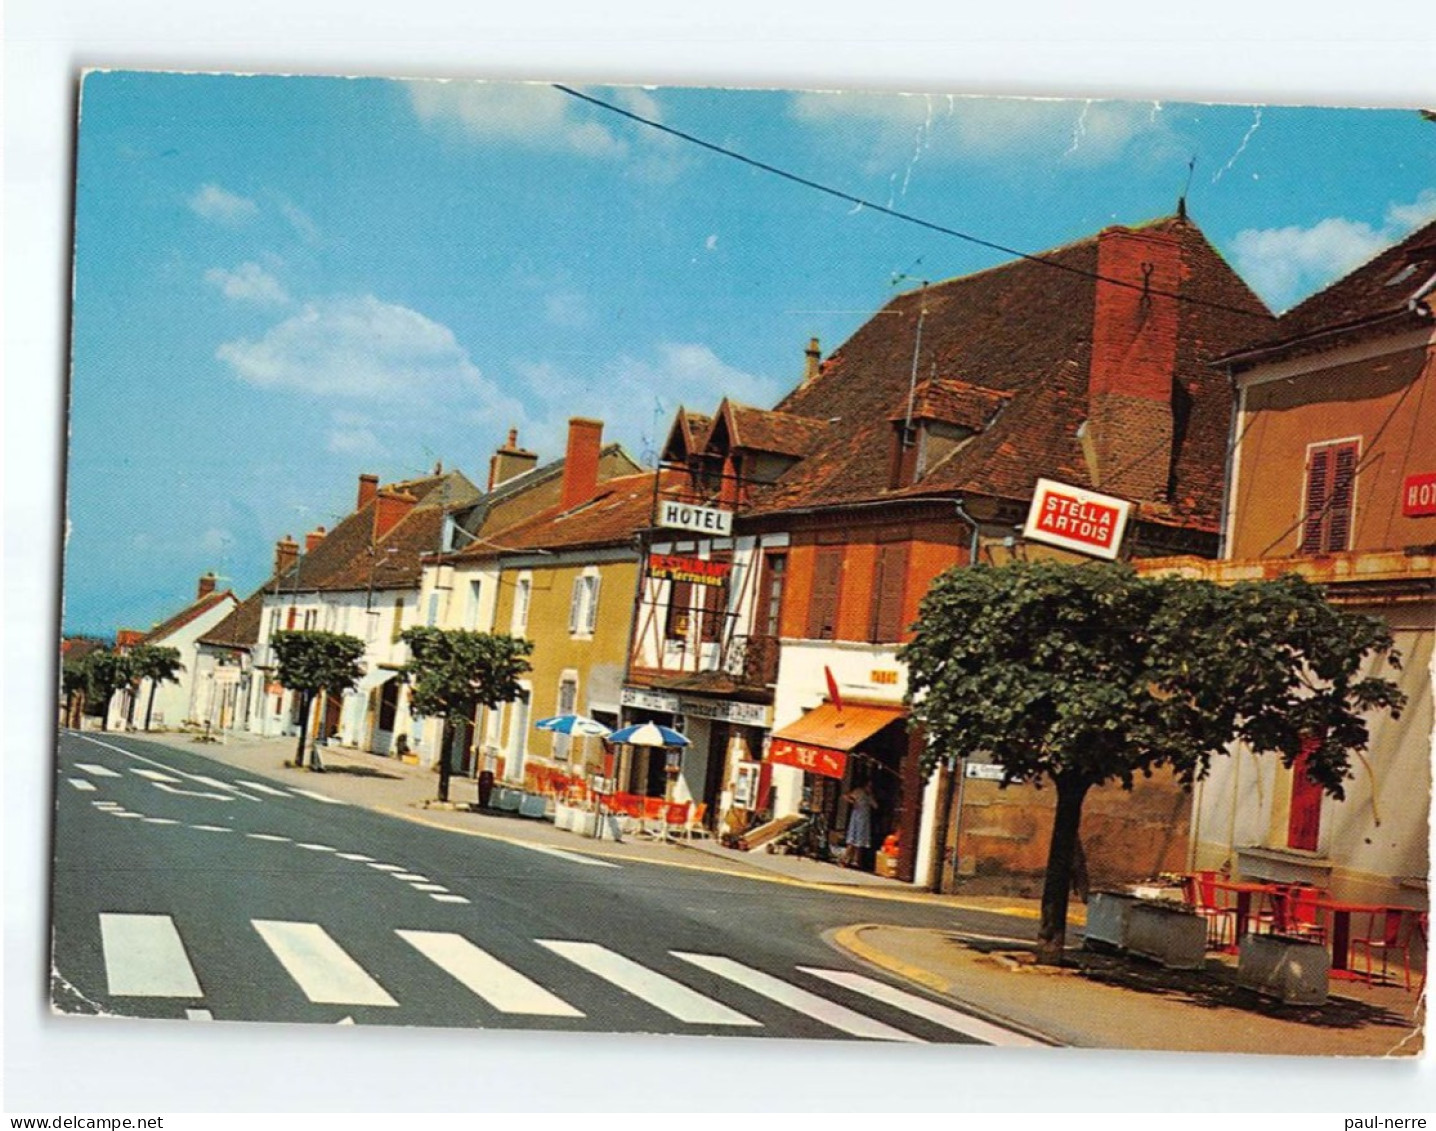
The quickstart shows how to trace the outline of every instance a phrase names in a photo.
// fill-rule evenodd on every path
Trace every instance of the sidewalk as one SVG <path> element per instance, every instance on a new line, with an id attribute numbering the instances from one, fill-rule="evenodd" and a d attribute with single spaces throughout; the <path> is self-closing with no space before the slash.
<path id="1" fill-rule="evenodd" d="M 474 781 L 460 776 L 451 780 L 451 805 L 436 804 L 437 774 L 393 759 L 342 749 L 324 749 L 325 775 L 284 765 L 294 754 L 294 740 L 238 735 L 223 743 L 197 744 L 189 734 L 151 734 L 134 736 L 199 753 L 248 772 L 268 775 L 370 810 L 464 834 L 666 866 L 723 873 L 765 882 L 832 890 L 873 900 L 871 921 L 830 933 L 830 943 L 868 964 L 950 998 L 978 1014 L 1057 1044 L 1085 1047 L 1304 1055 L 1409 1056 L 1423 1049 L 1424 1004 L 1401 987 L 1335 980 L 1326 1007 L 1281 1006 L 1236 987 L 1232 959 L 1209 958 L 1205 971 L 1171 971 L 1137 960 L 1069 948 L 1069 966 L 1058 969 L 1030 964 L 1038 908 L 1035 900 L 931 894 L 903 883 L 802 858 L 726 849 L 709 839 L 669 842 L 627 837 L 620 842 L 580 837 L 540 820 L 466 808 L 477 799 Z M 949 929 L 914 928 L 881 923 L 883 904 L 905 902 L 1009 917 L 1011 937 Z M 1073 904 L 1069 925 L 1083 926 L 1083 907 Z"/>

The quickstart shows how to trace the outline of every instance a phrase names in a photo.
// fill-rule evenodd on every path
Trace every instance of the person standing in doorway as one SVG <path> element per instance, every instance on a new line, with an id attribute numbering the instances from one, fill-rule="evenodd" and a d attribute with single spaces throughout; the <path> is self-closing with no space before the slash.
<path id="1" fill-rule="evenodd" d="M 850 806 L 845 839 L 845 849 L 842 862 L 845 867 L 858 868 L 863 865 L 866 855 L 872 844 L 872 815 L 878 804 L 869 785 L 866 780 L 861 780 L 844 796 Z"/>

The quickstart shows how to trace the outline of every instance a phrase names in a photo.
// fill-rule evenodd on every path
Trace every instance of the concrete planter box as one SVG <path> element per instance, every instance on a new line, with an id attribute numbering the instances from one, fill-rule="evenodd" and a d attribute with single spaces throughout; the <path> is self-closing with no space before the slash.
<path id="1" fill-rule="evenodd" d="M 544 818 L 547 813 L 547 798 L 540 794 L 523 793 L 519 802 L 518 811 L 521 816 L 539 819 Z"/>
<path id="2" fill-rule="evenodd" d="M 1247 934 L 1239 947 L 1238 984 L 1286 1004 L 1323 1005 L 1328 1000 L 1330 960 L 1324 945 L 1306 940 L 1277 935 Z"/>
<path id="3" fill-rule="evenodd" d="M 1155 961 L 1170 969 L 1200 969 L 1205 963 L 1206 925 L 1200 916 L 1179 906 L 1138 900 L 1134 902 L 1127 921 L 1126 948 L 1129 952 Z"/>
<path id="4" fill-rule="evenodd" d="M 556 803 L 554 811 L 554 822 L 555 828 L 567 831 L 573 831 L 575 817 L 578 811 L 574 808 L 563 803 Z"/>
<path id="5" fill-rule="evenodd" d="M 597 814 L 591 811 L 573 809 L 570 828 L 574 833 L 584 837 L 593 837 L 597 828 Z"/>
<path id="6" fill-rule="evenodd" d="M 497 810 L 509 812 L 518 812 L 522 794 L 517 790 L 507 787 L 496 787 L 493 792 L 491 799 L 492 805 Z"/>
<path id="7" fill-rule="evenodd" d="M 1139 901 L 1137 897 L 1126 893 L 1101 891 L 1093 894 L 1087 905 L 1087 918 L 1083 944 L 1088 949 L 1124 950 L 1127 946 L 1128 926 L 1132 909 Z"/>

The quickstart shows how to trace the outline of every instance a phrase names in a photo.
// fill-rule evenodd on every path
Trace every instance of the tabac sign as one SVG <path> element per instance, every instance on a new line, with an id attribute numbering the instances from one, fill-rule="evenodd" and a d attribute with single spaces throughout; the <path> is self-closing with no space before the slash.
<path id="1" fill-rule="evenodd" d="M 733 512 L 714 508 L 693 505 L 672 500 L 662 500 L 660 502 L 657 526 L 680 529 L 722 537 L 732 536 Z"/>
<path id="2" fill-rule="evenodd" d="M 1117 556 L 1131 507 L 1128 501 L 1045 479 L 1038 479 L 1024 532 L 1026 538 L 1111 560 Z"/>
<path id="3" fill-rule="evenodd" d="M 808 772 L 839 779 L 845 775 L 846 756 L 843 752 L 778 738 L 773 738 L 770 744 L 769 759 L 773 763 L 797 767 Z"/>
<path id="4" fill-rule="evenodd" d="M 658 554 L 649 554 L 648 567 L 649 578 L 656 580 L 668 580 L 710 586 L 720 586 L 725 583 L 732 568 L 731 561 L 714 561 L 686 555 Z"/>

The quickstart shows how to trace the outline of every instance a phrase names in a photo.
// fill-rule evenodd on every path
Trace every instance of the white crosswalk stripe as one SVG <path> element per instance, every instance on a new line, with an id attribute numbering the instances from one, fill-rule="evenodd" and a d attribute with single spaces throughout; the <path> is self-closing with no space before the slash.
<path id="1" fill-rule="evenodd" d="M 922 1043 L 917 1038 L 761 971 L 721 956 L 673 951 L 674 956 L 728 980 L 850 1035 L 870 1039 Z"/>
<path id="2" fill-rule="evenodd" d="M 702 995 L 678 982 L 597 944 L 562 940 L 536 940 L 540 945 L 681 1021 L 697 1024 L 743 1026 L 755 1026 L 759 1023 L 730 1008 Z"/>
<path id="3" fill-rule="evenodd" d="M 396 1006 L 398 1002 L 317 924 L 291 921 L 253 920 L 251 924 L 311 1002 L 327 1004 Z"/>
<path id="4" fill-rule="evenodd" d="M 170 784 L 174 784 L 179 783 L 181 779 L 159 771 L 136 767 L 131 767 L 130 772 L 156 782 L 162 782 Z"/>
<path id="5" fill-rule="evenodd" d="M 264 783 L 247 780 L 236 780 L 235 784 L 244 788 L 257 791 L 268 795 L 280 797 L 285 797 L 289 796 L 288 792 L 284 790 L 272 787 Z"/>
<path id="6" fill-rule="evenodd" d="M 101 913 L 99 917 L 106 975 L 109 993 L 119 996 L 197 998 L 204 996 L 174 923 L 169 915 L 149 914 Z"/>
<path id="7" fill-rule="evenodd" d="M 1006 1047 L 1049 1047 L 1041 1042 L 879 981 L 853 972 L 799 966 L 801 971 L 866 996 L 985 1043 Z"/>
<path id="8" fill-rule="evenodd" d="M 341 805 L 346 803 L 319 793 L 296 787 L 291 788 L 292 793 L 314 800 L 328 804 Z"/>
<path id="9" fill-rule="evenodd" d="M 397 930 L 397 934 L 427 958 L 500 1012 L 559 1017 L 582 1017 L 583 1013 L 533 981 L 499 961 L 464 937 L 454 933 L 411 930 Z"/>
<path id="10" fill-rule="evenodd" d="M 102 765 L 76 762 L 75 766 L 79 769 L 93 776 L 116 778 L 121 777 L 122 775 Z"/>
<path id="11" fill-rule="evenodd" d="M 86 779 L 80 778 L 67 778 L 68 782 L 76 789 L 83 792 L 87 791 L 92 792 L 96 790 L 96 786 L 91 782 Z"/>

